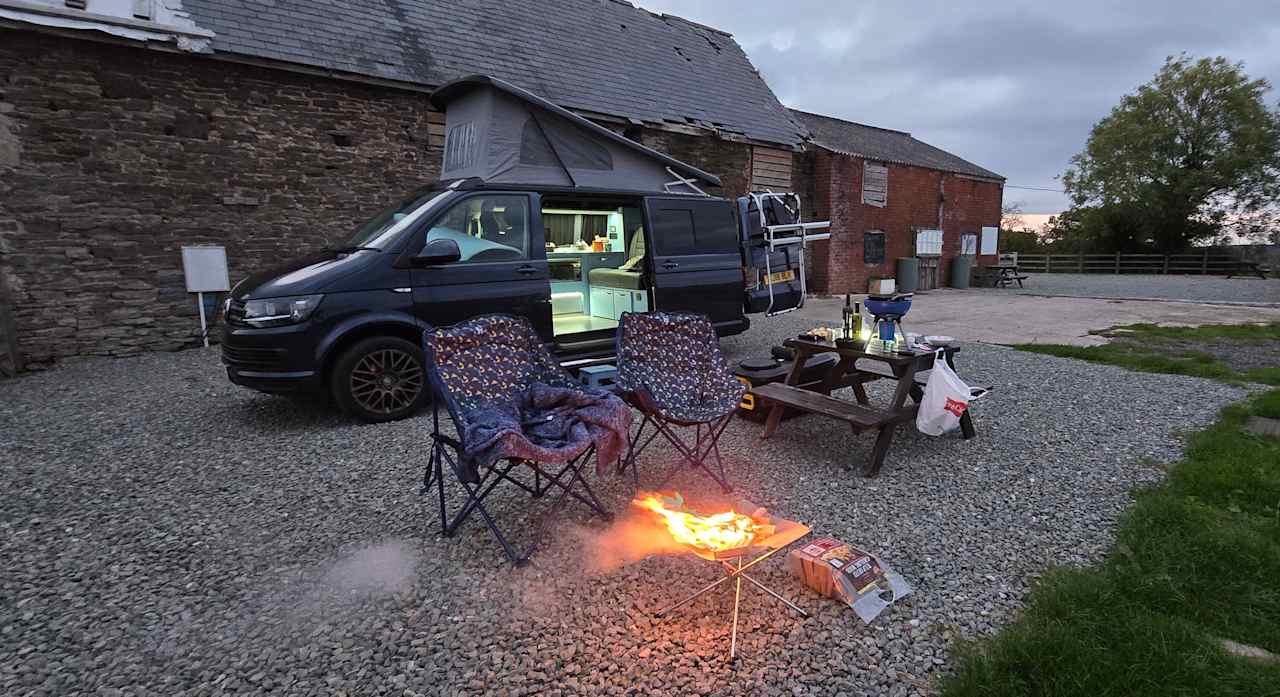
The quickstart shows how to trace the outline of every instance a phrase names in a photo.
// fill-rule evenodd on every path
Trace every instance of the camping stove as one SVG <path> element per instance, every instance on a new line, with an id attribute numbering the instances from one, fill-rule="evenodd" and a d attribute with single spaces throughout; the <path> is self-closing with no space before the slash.
<path id="1" fill-rule="evenodd" d="M 638 496 L 631 504 L 658 513 L 672 538 L 700 558 L 719 565 L 726 575 L 685 598 L 656 612 L 655 616 L 660 618 L 729 582 L 734 582 L 731 634 L 730 660 L 736 660 L 737 631 L 743 579 L 803 617 L 809 616 L 806 611 L 746 572 L 809 534 L 810 528 L 797 522 L 769 516 L 761 509 L 746 503 L 737 508 L 756 511 L 749 517 L 733 510 L 712 515 L 701 515 L 685 510 L 683 499 L 677 493 L 673 498 L 651 494 Z"/>

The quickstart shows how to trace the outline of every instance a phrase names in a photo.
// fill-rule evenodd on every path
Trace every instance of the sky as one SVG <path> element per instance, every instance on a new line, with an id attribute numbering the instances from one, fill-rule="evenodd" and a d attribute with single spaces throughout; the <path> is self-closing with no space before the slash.
<path id="1" fill-rule="evenodd" d="M 1247 74 L 1280 85 L 1280 0 L 1135 0 L 1048 2 L 1041 0 L 1002 0 L 866 2 L 799 0 L 632 0 L 648 10 L 680 16 L 733 34 L 781 101 L 788 106 L 902 131 L 1007 176 L 1005 203 L 1016 202 L 1036 222 L 1067 207 L 1067 197 L 1057 191 L 1038 191 L 1014 187 L 1060 190 L 1059 176 L 1082 148 L 1093 124 L 1106 115 L 1122 96 L 1153 77 L 1168 55 L 1221 56 L 1244 63 Z M 1272 107 L 1280 100 L 1280 91 L 1272 89 L 1267 98 Z"/>

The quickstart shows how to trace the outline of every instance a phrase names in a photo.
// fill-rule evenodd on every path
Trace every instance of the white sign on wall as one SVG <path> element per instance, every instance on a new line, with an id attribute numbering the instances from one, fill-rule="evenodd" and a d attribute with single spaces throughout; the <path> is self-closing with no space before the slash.
<path id="1" fill-rule="evenodd" d="M 225 292 L 230 290 L 229 278 L 225 248 L 220 246 L 184 246 L 181 251 L 187 291 L 191 293 L 218 292 Z"/>
<path id="2" fill-rule="evenodd" d="M 983 255 L 993 255 L 997 254 L 998 242 L 998 235 L 999 231 L 998 227 L 983 227 L 981 233 L 981 249 L 980 253 Z"/>
<path id="3" fill-rule="evenodd" d="M 943 240 L 943 232 L 940 230 L 921 230 L 916 233 L 916 256 L 940 256 L 942 252 Z"/>

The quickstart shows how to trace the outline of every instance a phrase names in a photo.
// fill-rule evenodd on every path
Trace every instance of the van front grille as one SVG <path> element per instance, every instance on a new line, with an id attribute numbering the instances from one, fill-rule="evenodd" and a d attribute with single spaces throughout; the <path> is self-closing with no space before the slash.
<path id="1" fill-rule="evenodd" d="M 230 346 L 224 343 L 221 348 L 223 363 L 229 366 L 242 369 L 262 371 L 282 370 L 285 357 L 285 350 L 273 348 L 254 348 Z"/>

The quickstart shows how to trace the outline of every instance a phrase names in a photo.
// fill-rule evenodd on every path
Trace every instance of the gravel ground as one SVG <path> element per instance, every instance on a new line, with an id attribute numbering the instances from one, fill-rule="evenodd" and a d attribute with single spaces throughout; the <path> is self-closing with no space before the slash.
<path id="1" fill-rule="evenodd" d="M 1109 298 L 1178 300 L 1211 303 L 1241 303 L 1271 305 L 1280 305 L 1280 279 L 1236 278 L 1228 279 L 1222 276 L 1162 275 L 1127 275 L 1034 273 L 1024 283 L 1026 288 L 990 289 L 994 292 L 1013 292 L 1036 295 Z"/>
<path id="2" fill-rule="evenodd" d="M 758 576 L 813 613 L 804 621 L 748 586 L 744 591 L 738 663 L 727 663 L 730 595 L 714 592 L 660 622 L 650 613 L 718 577 L 715 567 L 688 556 L 658 556 L 618 566 L 605 527 L 576 511 L 556 519 L 531 568 L 511 570 L 477 518 L 450 540 L 438 536 L 428 503 L 417 495 L 430 418 L 376 426 L 353 425 L 313 404 L 260 395 L 231 386 L 220 373 L 215 350 L 72 363 L 61 369 L 0 383 L 0 476 L 6 487 L 0 525 L 0 692 L 7 695 L 395 694 L 400 695 L 546 694 L 899 695 L 932 693 L 954 640 L 988 634 L 1016 612 L 1029 584 L 1050 565 L 1096 561 L 1132 488 L 1160 478 L 1158 464 L 1179 456 L 1176 431 L 1206 425 L 1219 407 L 1244 395 L 1240 389 L 1184 377 L 1151 375 L 971 344 L 957 358 L 963 376 L 997 390 L 974 409 L 978 439 L 932 439 L 903 428 L 878 479 L 866 480 L 842 471 L 841 463 L 865 461 L 872 439 L 813 416 L 786 422 L 774 439 L 760 442 L 760 425 L 736 419 L 722 443 L 739 492 L 769 509 L 875 550 L 914 584 L 917 592 L 865 627 L 848 608 L 809 593 L 789 577 L 780 558 L 766 563 Z M 493 512 L 525 543 L 543 507 L 508 492 L 494 498 Z M 784 316 L 725 344 L 734 355 L 753 353 L 803 327 Z M 606 504 L 623 511 L 631 492 L 620 478 L 595 479 Z M 676 484 L 695 500 L 710 487 L 692 475 Z M 670 451 L 655 449 L 641 459 L 644 473 L 671 459 Z"/>

